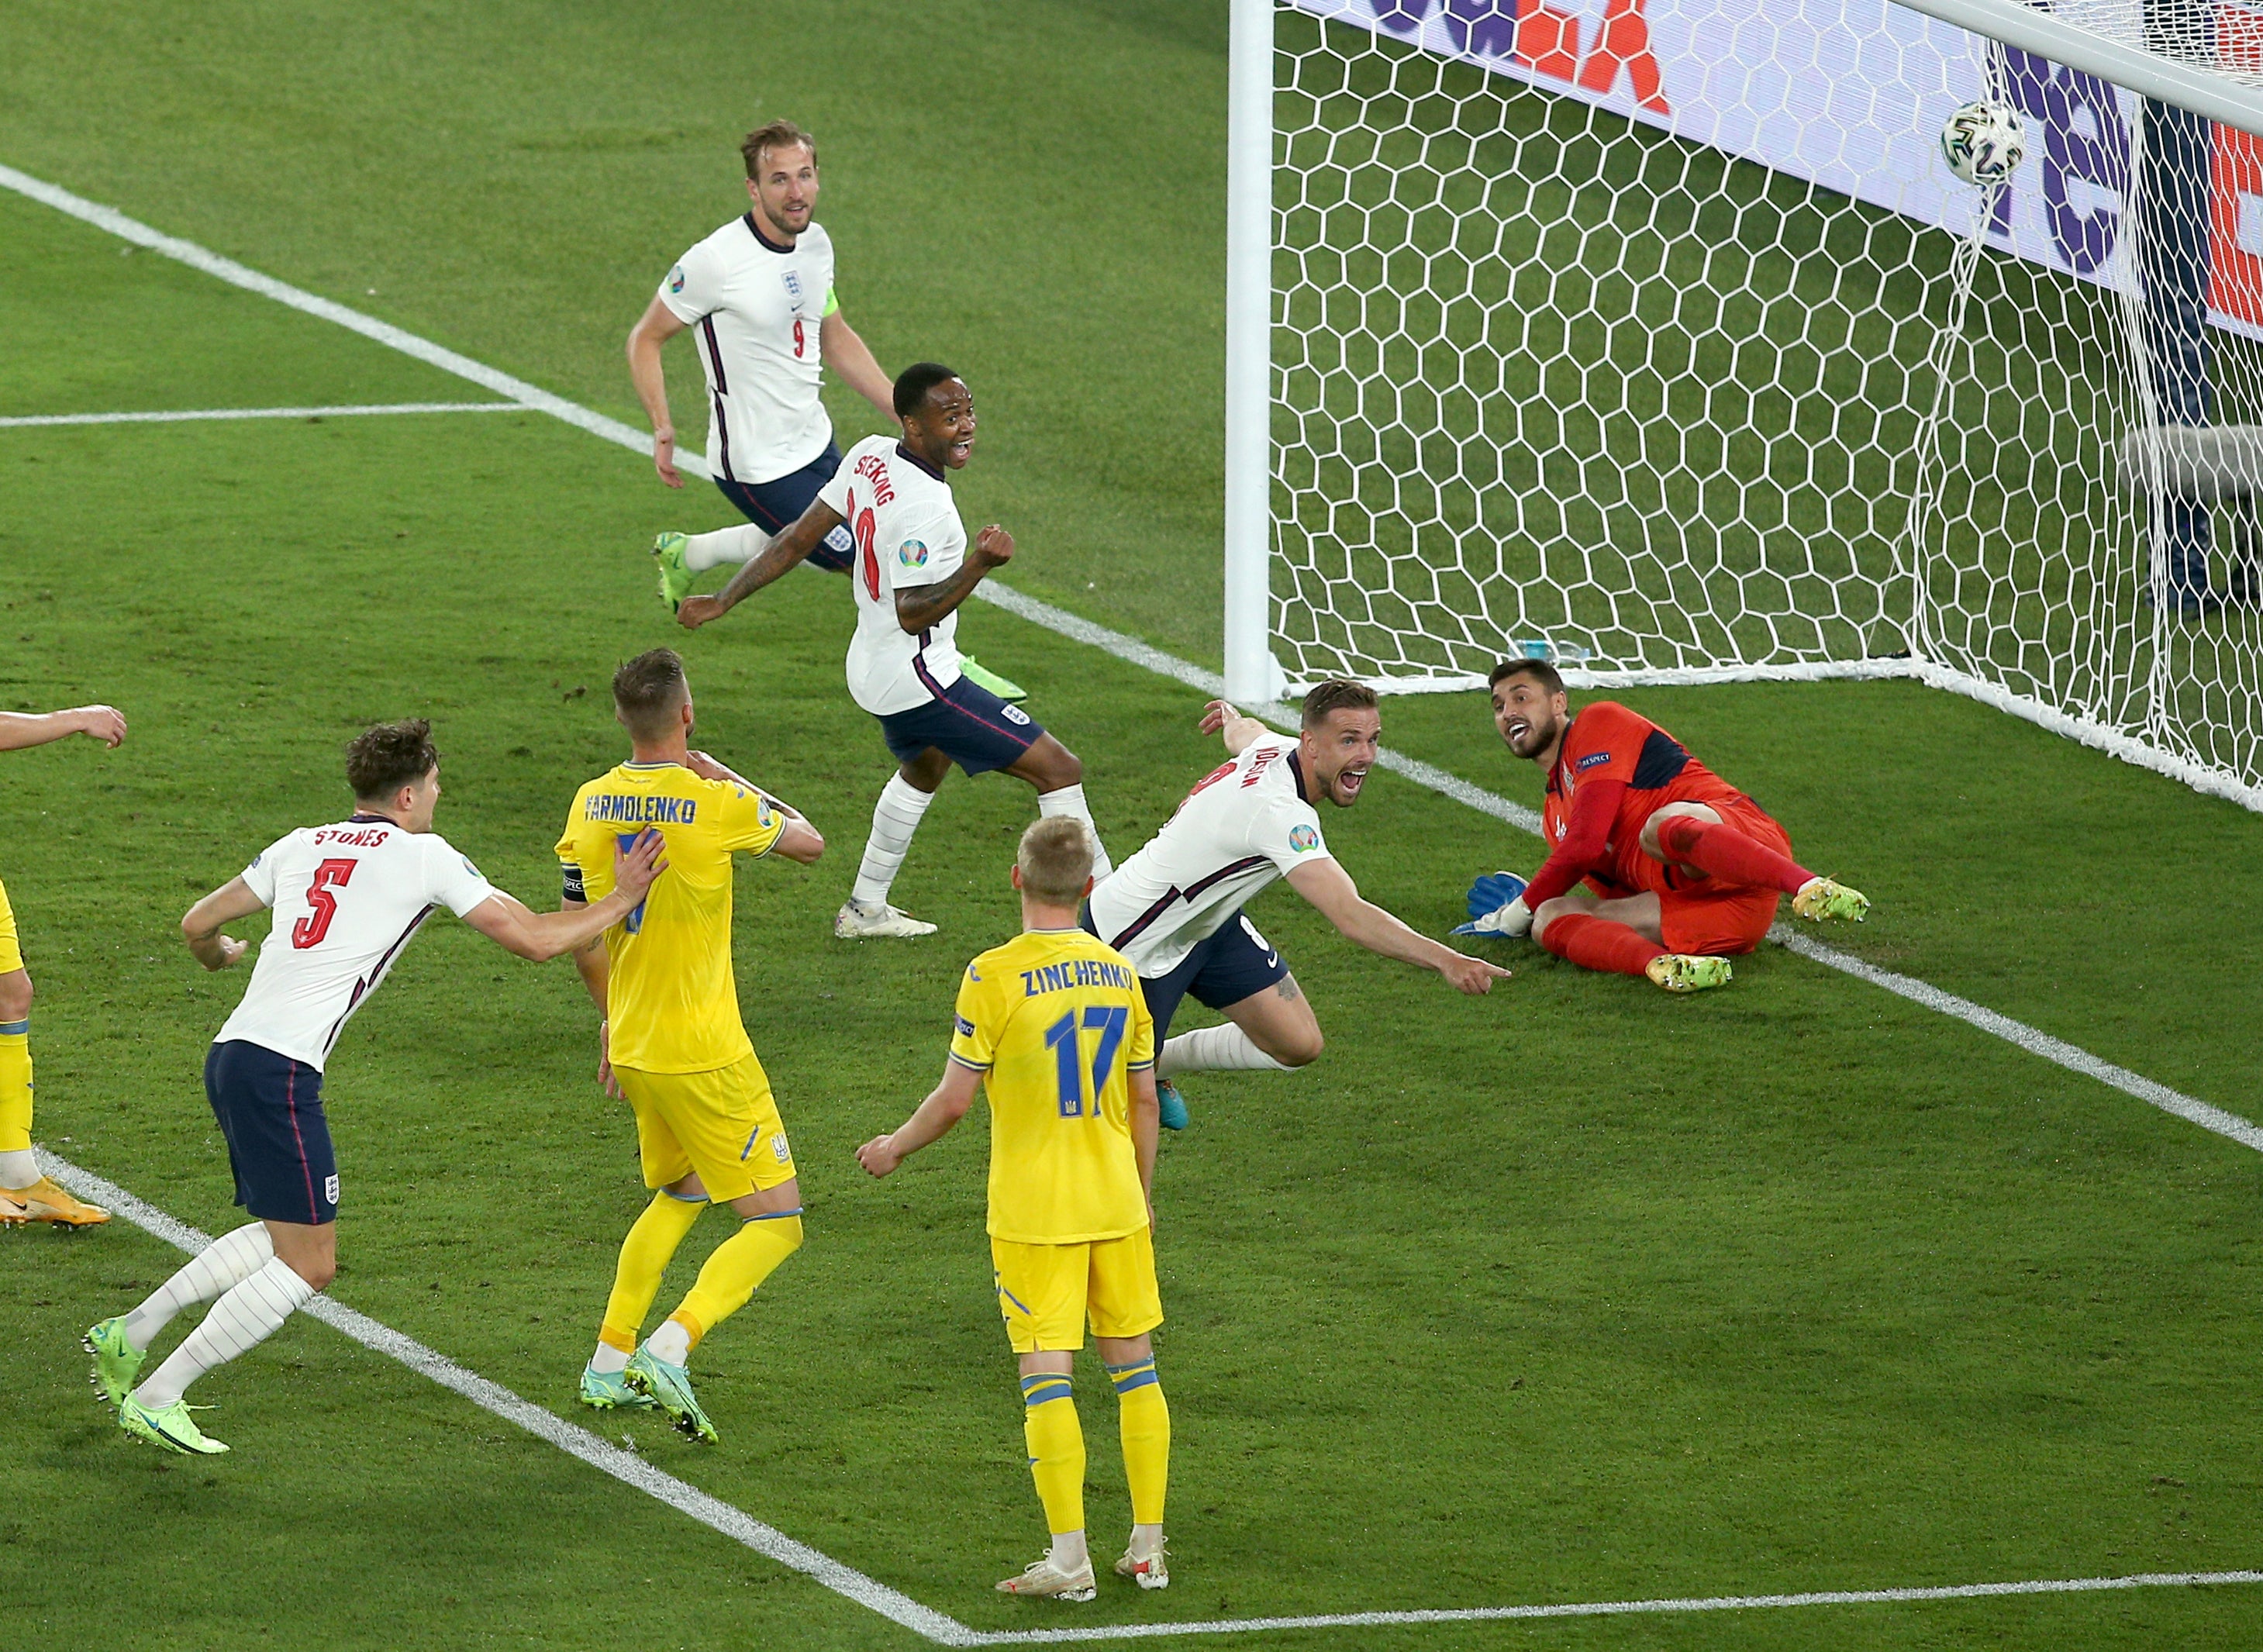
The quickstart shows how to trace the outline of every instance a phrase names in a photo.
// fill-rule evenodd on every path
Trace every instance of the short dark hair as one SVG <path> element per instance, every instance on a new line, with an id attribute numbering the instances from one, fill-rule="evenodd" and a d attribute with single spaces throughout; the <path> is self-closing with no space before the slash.
<path id="1" fill-rule="evenodd" d="M 1332 712 L 1341 710 L 1373 710 L 1379 704 L 1376 691 L 1364 684 L 1348 679 L 1327 679 L 1313 686 L 1304 699 L 1301 726 L 1309 729 L 1320 725 Z"/>
<path id="2" fill-rule="evenodd" d="M 351 741 L 345 748 L 347 778 L 357 800 L 387 799 L 400 788 L 419 781 L 437 768 L 440 758 L 430 738 L 430 725 L 428 719 L 417 718 L 372 725 Z"/>
<path id="3" fill-rule="evenodd" d="M 1565 693 L 1565 685 L 1559 673 L 1548 660 L 1534 657 L 1521 657 L 1501 660 L 1492 668 L 1488 677 L 1489 690 L 1506 679 L 1521 675 L 1532 676 L 1550 694 Z"/>
<path id="4" fill-rule="evenodd" d="M 668 734 L 687 689 L 683 660 L 672 648 L 654 648 L 629 660 L 617 669 L 612 681 L 612 696 L 621 721 L 633 736 L 650 739 Z"/>
<path id="5" fill-rule="evenodd" d="M 775 148 L 785 148 L 799 146 L 807 148 L 813 167 L 817 162 L 817 151 L 813 136 L 791 119 L 778 119 L 746 135 L 741 147 L 747 175 L 751 180 L 759 177 L 763 152 Z"/>
<path id="6" fill-rule="evenodd" d="M 922 361 L 907 367 L 893 381 L 893 408 L 899 419 L 906 418 L 919 408 L 933 387 L 960 377 L 954 370 L 939 363 Z"/>

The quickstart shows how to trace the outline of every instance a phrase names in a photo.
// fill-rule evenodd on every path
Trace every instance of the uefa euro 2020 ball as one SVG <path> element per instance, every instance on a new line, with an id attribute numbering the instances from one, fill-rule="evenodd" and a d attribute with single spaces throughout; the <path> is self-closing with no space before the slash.
<path id="1" fill-rule="evenodd" d="M 2024 130 L 2018 111 L 2005 103 L 1983 100 L 1961 106 L 1945 122 L 1939 139 L 1942 155 L 1950 172 L 1965 184 L 1985 187 L 2006 183 L 2027 153 Z"/>

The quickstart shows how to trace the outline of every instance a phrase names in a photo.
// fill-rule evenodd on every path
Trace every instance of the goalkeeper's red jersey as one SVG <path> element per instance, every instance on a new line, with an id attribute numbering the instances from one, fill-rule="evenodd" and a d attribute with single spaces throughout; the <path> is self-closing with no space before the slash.
<path id="1" fill-rule="evenodd" d="M 1644 825 L 1660 805 L 1674 802 L 1697 802 L 1767 818 L 1758 805 L 1699 762 L 1667 732 L 1616 702 L 1594 702 L 1580 709 L 1570 725 L 1547 783 L 1543 833 L 1553 860 L 1572 826 L 1580 790 L 1616 782 L 1625 789 L 1618 794 L 1604 843 L 1576 845 L 1577 871 L 1609 898 L 1659 887 L 1663 869 L 1641 853 L 1639 841 Z"/>

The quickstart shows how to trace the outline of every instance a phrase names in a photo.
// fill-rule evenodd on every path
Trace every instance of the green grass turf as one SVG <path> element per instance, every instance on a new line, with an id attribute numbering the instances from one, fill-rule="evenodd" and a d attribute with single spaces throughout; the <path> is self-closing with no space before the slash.
<path id="1" fill-rule="evenodd" d="M 847 605 L 837 585 L 802 574 L 685 643 L 705 743 L 810 811 L 835 845 L 813 870 L 750 867 L 741 881 L 740 978 L 809 1194 L 811 1244 L 702 1354 L 703 1390 L 726 1433 L 715 1451 L 626 1425 L 656 1462 L 929 1604 L 980 1627 L 1939 1583 L 2256 1564 L 2254 1155 L 1886 995 L 1775 952 L 1742 964 L 1733 991 L 1687 1003 L 1506 949 L 1518 978 L 1485 1001 L 1356 954 L 1289 896 L 1254 915 L 1295 963 L 1334 1041 L 1296 1078 L 1199 1080 L 1197 1130 L 1172 1142 L 1160 1231 L 1178 1584 L 1035 1614 L 987 1592 L 1038 1540 L 981 1237 L 979 1127 L 881 1187 L 861 1179 L 857 1143 L 924 1092 L 962 960 L 1011 924 L 1001 884 L 1028 801 L 1016 786 L 952 782 L 923 830 L 901 898 L 946 926 L 935 941 L 850 949 L 822 938 L 886 767 L 837 682 Z M 340 807 L 341 741 L 366 718 L 426 711 L 438 720 L 449 793 L 441 828 L 508 888 L 548 905 L 550 844 L 576 783 L 620 754 L 602 702 L 610 666 L 669 639 L 637 548 L 670 505 L 635 457 L 534 415 L 0 433 L 0 608 L 15 637 L 0 706 L 112 697 L 134 718 L 132 744 L 0 755 L 0 858 L 40 988 L 41 1136 L 60 1150 L 208 1230 L 230 1222 L 224 1158 L 199 1094 L 199 1058 L 242 978 L 198 973 L 172 925 L 257 847 Z M 94 1620 L 119 1646 L 320 1637 L 582 1646 L 627 1636 L 902 1646 L 910 1637 L 302 1323 L 199 1389 L 238 1454 L 214 1466 L 168 1464 L 100 1423 L 70 1338 L 173 1265 L 128 1230 L 0 1239 L 0 1342 L 22 1489 L 0 1515 L 0 1595 L 48 1634 Z M 646 244 L 595 215 L 688 210 L 654 245 L 699 232 L 697 180 L 524 169 L 493 210 L 530 237 L 502 294 L 456 304 L 509 235 L 434 203 L 432 158 L 549 107 L 628 105 L 643 24 L 574 12 L 514 57 L 502 13 L 340 14 L 322 40 L 202 13 L 192 38 L 74 18 L 68 39 L 107 40 L 104 85 L 147 94 L 188 181 L 162 187 L 131 149 L 58 93 L 42 12 L 5 19 L 0 155 L 351 298 L 323 259 L 381 256 L 409 294 L 384 313 L 621 411 L 616 335 L 642 299 Z M 1831 685 L 1638 696 L 1882 902 L 1847 943 L 2236 1107 L 2257 988 L 2236 968 L 2255 902 L 2227 873 L 2252 841 L 2252 819 L 1962 702 L 1901 685 Z M 589 1085 L 589 1015 L 567 967 L 510 960 L 438 921 L 355 1023 L 331 1068 L 348 1194 L 336 1295 L 569 1415 L 619 1231 L 640 1202 L 622 1112 Z M 421 368 L 38 213 L 1 205 L 11 411 L 424 397 Z M 2252 1594 L 2239 1591 L 1264 1637 L 1267 1646 L 2252 1644 Z M 1197 696 L 981 607 L 963 633 L 1033 689 L 1036 710 L 1087 757 L 1101 823 L 1120 855 L 1168 812 L 1211 749 L 1190 732 Z M 1445 800 L 1385 776 L 1331 839 L 1370 893 L 1435 934 L 1471 871 L 1536 847 Z M 1137 365 L 1173 387 L 1152 414 L 1110 407 L 1132 470 L 1040 480 L 1017 415 L 965 477 L 970 516 L 1051 499 L 1064 544 L 1096 544 L 1155 478 L 1153 428 L 1191 429 L 1212 338 Z M 1076 77 L 1125 122 L 1139 46 L 1215 73 L 1209 25 L 1065 7 L 936 24 L 914 45 Z M 1392 743 L 1529 801 L 1469 696 L 1392 701 Z M 1206 651 L 1216 612 L 1168 588 L 1173 552 L 1076 605 Z M 147 347 L 111 352 L 98 383 L 36 323 L 103 257 L 105 308 Z M 1062 393 L 1023 305 L 965 323 L 1001 370 L 999 401 Z M 1048 96 L 1012 102 L 1066 224 L 1081 124 Z M 1103 1543 L 1125 1519 L 1108 1401 L 1080 1372 Z M 592 258 L 626 273 L 600 304 L 584 283 L 532 278 Z M 1211 509 L 1190 470 L 1156 485 L 1165 509 Z M 424 153 L 427 172 L 388 180 L 372 143 Z M 327 170 L 352 211 L 300 213 Z M 417 124 L 452 85 L 468 130 Z M 1044 556 L 1017 582 L 1074 595 Z"/>

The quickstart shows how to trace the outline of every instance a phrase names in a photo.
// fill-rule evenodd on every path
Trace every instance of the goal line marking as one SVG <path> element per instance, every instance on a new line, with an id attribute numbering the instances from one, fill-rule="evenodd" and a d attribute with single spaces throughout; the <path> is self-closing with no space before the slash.
<path id="1" fill-rule="evenodd" d="M 315 407 L 92 413 L 33 415 L 0 416 L 0 429 L 137 424 L 242 420 L 309 419 L 372 415 L 526 411 L 524 405 L 515 401 L 493 402 L 421 402 Z"/>
<path id="2" fill-rule="evenodd" d="M 2163 1574 L 1856 1591 L 1546 1604 L 1483 1608 L 1389 1611 L 1001 1631 L 979 1631 L 847 1566 L 462 1366 L 419 1341 L 319 1293 L 300 1310 L 361 1345 L 409 1368 L 601 1471 L 938 1645 L 958 1647 L 1091 1641 L 1311 1629 L 1900 1603 L 2141 1589 L 2263 1583 L 2263 1570 Z M 211 1244 L 211 1237 L 124 1189 L 41 1147 L 41 1167 L 79 1196 L 106 1206 L 119 1217 L 188 1255 Z"/>
<path id="3" fill-rule="evenodd" d="M 2263 1572 L 2139 1575 L 2128 1577 L 1966 1585 L 1950 1588 L 1263 1619 L 1082 1629 L 979 1632 L 912 1600 L 463 1368 L 376 1322 L 318 1295 L 307 1311 L 628 1483 L 940 1644 L 971 1646 L 1318 1627 L 1932 1599 L 2263 1581 Z M 374 318 L 293 286 L 3 164 L 0 185 L 234 285 L 328 321 L 642 455 L 649 451 L 646 433 Z M 2249 1147 L 2263 1151 L 2263 1129 L 2114 1064 L 2005 1015 L 1780 928 L 1773 935 L 1799 955 L 1902 996 Z M 1219 675 L 1025 594 L 986 580 L 974 595 L 1028 621 L 1218 697 L 1225 689 Z M 1540 820 L 1533 812 L 1423 761 L 1385 749 L 1378 766 L 1536 836 Z M 78 1193 L 169 1226 L 127 1217 L 184 1250 L 206 1242 L 202 1235 L 83 1171 L 55 1161 Z M 1248 707 L 1279 727 L 1296 724 L 1288 707 Z M 707 476 L 697 455 L 679 454 L 678 467 Z"/>

